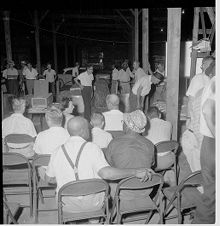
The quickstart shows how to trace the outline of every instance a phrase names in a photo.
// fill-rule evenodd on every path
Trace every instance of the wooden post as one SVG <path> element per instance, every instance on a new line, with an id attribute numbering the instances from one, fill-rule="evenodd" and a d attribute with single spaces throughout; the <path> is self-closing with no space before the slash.
<path id="1" fill-rule="evenodd" d="M 197 8 L 194 8 L 194 15 L 193 32 L 193 37 L 192 44 L 193 44 L 198 41 L 198 37 L 199 23 L 199 7 L 195 7 Z M 196 72 L 197 53 L 197 51 L 193 49 L 191 53 L 191 59 L 190 76 L 190 82 L 191 80 L 195 74 Z"/>
<path id="2" fill-rule="evenodd" d="M 131 33 L 131 49 L 132 47 L 131 51 L 132 55 L 131 61 L 132 59 L 132 64 L 135 59 L 135 31 L 134 18 L 132 21 L 132 26 L 133 24 L 132 28 L 133 26 Z"/>
<path id="3" fill-rule="evenodd" d="M 148 64 L 149 58 L 148 60 L 149 48 L 149 14 L 148 9 L 142 9 L 142 63 L 144 71 L 147 73 L 148 69 Z"/>
<path id="4" fill-rule="evenodd" d="M 36 49 L 36 53 L 37 67 L 38 73 L 41 74 L 41 67 L 40 52 L 40 46 L 39 31 L 39 23 L 38 14 L 37 10 L 34 11 L 34 15 L 35 31 L 35 37 Z"/>
<path id="5" fill-rule="evenodd" d="M 66 36 L 65 38 L 65 49 L 64 47 L 65 51 L 65 67 L 68 67 L 68 42 Z"/>
<path id="6" fill-rule="evenodd" d="M 53 46 L 54 60 L 54 67 L 57 74 L 58 74 L 58 70 L 57 59 L 57 48 L 56 39 L 56 35 L 55 24 L 53 20 L 52 24 L 53 36 Z"/>
<path id="7" fill-rule="evenodd" d="M 138 24 L 139 26 L 138 15 L 138 9 L 135 9 L 135 61 L 138 61 L 139 59 L 139 51 L 138 53 L 139 47 L 138 49 L 139 45 L 139 29 Z"/>
<path id="8" fill-rule="evenodd" d="M 8 11 L 4 11 L 3 14 L 4 27 L 5 35 L 5 41 L 6 51 L 7 61 L 13 60 L 12 59 L 12 53 L 11 44 L 10 29 L 10 12 Z"/>
<path id="9" fill-rule="evenodd" d="M 178 108 L 179 86 L 179 75 L 180 53 L 180 49 L 181 27 L 181 8 L 168 8 L 168 27 L 167 32 L 168 30 L 167 39 L 167 58 L 168 56 L 167 63 L 167 96 L 166 103 L 167 107 L 166 120 L 170 121 L 171 122 L 173 126 L 172 139 L 177 140 L 178 126 Z"/>

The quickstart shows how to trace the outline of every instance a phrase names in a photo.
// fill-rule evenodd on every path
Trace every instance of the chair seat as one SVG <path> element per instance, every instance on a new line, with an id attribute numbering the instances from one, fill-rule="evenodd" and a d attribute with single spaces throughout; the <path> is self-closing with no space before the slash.
<path id="1" fill-rule="evenodd" d="M 53 189 L 57 187 L 57 184 L 52 184 L 47 182 L 43 180 L 40 180 L 37 184 L 38 189 L 40 188 L 44 188 L 51 189 L 49 188 Z"/>
<path id="2" fill-rule="evenodd" d="M 195 187 L 184 187 L 181 193 L 181 211 L 185 209 L 192 208 L 196 206 L 196 200 L 200 198 L 201 194 Z M 171 200 L 172 197 L 177 187 L 178 186 L 172 186 L 174 187 L 165 188 L 163 191 L 164 195 L 166 196 L 168 200 Z M 176 199 L 173 203 L 173 204 L 177 209 L 177 201 Z"/>
<path id="3" fill-rule="evenodd" d="M 150 197 L 145 197 L 141 199 L 125 200 L 120 200 L 120 210 L 121 214 L 125 214 L 129 213 L 145 211 L 155 209 L 157 209 L 157 207 L 153 201 L 152 201 Z"/>
<path id="4" fill-rule="evenodd" d="M 63 212 L 63 217 L 64 221 L 77 220 L 87 219 L 101 217 L 101 216 L 105 216 L 105 213 L 103 209 L 101 209 L 99 210 L 87 212 L 73 213 L 67 212 Z"/>

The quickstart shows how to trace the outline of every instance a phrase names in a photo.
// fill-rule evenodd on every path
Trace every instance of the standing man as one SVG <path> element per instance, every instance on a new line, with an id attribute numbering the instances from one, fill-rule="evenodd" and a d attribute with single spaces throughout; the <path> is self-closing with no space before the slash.
<path id="1" fill-rule="evenodd" d="M 115 64 L 113 64 L 112 67 L 112 76 L 111 89 L 111 93 L 113 94 L 117 94 L 118 90 L 118 83 L 119 75 L 118 66 Z"/>
<path id="2" fill-rule="evenodd" d="M 18 89 L 19 85 L 18 80 L 18 72 L 16 68 L 14 68 L 14 61 L 8 61 L 8 65 L 6 70 L 3 71 L 3 78 L 4 76 L 7 80 L 6 85 L 7 83 L 7 92 L 11 94 L 14 94 L 16 97 L 18 94 Z"/>
<path id="3" fill-rule="evenodd" d="M 31 62 L 27 63 L 27 67 L 24 72 L 24 75 L 26 79 L 26 83 L 28 92 L 28 95 L 33 94 L 34 94 L 34 80 L 38 79 L 37 78 L 38 73 L 36 69 L 33 68 L 31 63 L 29 63 Z"/>
<path id="4" fill-rule="evenodd" d="M 48 81 L 49 87 L 49 93 L 51 93 L 52 92 L 54 97 L 55 93 L 55 85 L 56 75 L 56 71 L 51 68 L 51 63 L 47 63 L 47 68 L 43 73 L 44 76 L 46 76 L 46 81 Z"/>
<path id="5" fill-rule="evenodd" d="M 206 74 L 212 78 L 208 84 L 204 89 L 202 96 L 201 106 L 200 123 L 200 132 L 204 135 L 201 148 L 200 160 L 201 162 L 201 169 L 203 180 L 203 184 L 204 192 L 201 199 L 197 205 L 195 216 L 193 223 L 198 224 L 215 224 L 215 203 L 216 198 L 215 193 L 215 160 L 216 162 L 215 155 L 215 61 L 213 61 L 206 70 Z"/>
<path id="6" fill-rule="evenodd" d="M 92 88 L 92 81 L 94 80 L 93 73 L 93 67 L 92 65 L 88 65 L 87 68 L 87 70 L 76 77 L 74 80 L 79 87 L 80 87 L 82 94 L 84 104 L 85 108 L 84 113 L 84 117 L 89 121 L 90 121 L 91 113 L 91 106 Z"/>

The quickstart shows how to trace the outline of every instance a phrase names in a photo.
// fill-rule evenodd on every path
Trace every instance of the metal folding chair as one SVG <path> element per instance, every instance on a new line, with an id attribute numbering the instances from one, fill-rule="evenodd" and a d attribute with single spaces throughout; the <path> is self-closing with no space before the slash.
<path id="1" fill-rule="evenodd" d="M 173 140 L 169 141 L 164 141 L 160 142 L 155 145 L 156 147 L 156 153 L 162 153 L 170 151 L 174 153 L 175 155 L 174 164 L 169 167 L 169 168 L 158 171 L 154 170 L 157 172 L 162 172 L 162 175 L 164 175 L 167 170 L 173 170 L 175 175 L 175 183 L 177 186 L 178 182 L 178 172 L 179 172 L 177 160 L 177 156 L 178 152 L 179 144 L 177 141 Z"/>
<path id="2" fill-rule="evenodd" d="M 121 180 L 117 186 L 115 195 L 113 203 L 113 206 L 111 214 L 111 220 L 109 221 L 119 224 L 126 222 L 135 221 L 143 219 L 146 219 L 146 223 L 148 223 L 152 215 L 152 211 L 157 211 L 160 216 L 160 220 L 162 223 L 162 215 L 163 217 L 162 208 L 162 199 L 161 190 L 164 182 L 162 175 L 158 174 L 153 174 L 152 179 L 145 182 L 141 182 L 138 178 L 134 177 L 128 178 Z M 144 199 L 143 197 L 131 200 L 126 200 L 121 198 L 121 192 L 126 190 L 129 191 L 145 191 L 149 190 L 149 194 Z M 124 216 L 127 216 L 127 219 L 124 220 Z M 133 215 L 130 218 L 129 215 Z M 159 199 L 159 205 L 158 202 L 158 197 Z M 134 206 L 134 202 L 136 203 Z"/>
<path id="3" fill-rule="evenodd" d="M 30 216 L 32 216 L 33 212 L 33 202 L 32 189 L 32 170 L 31 165 L 26 157 L 18 153 L 3 153 L 3 187 L 5 195 L 20 195 L 29 194 L 29 198 Z M 21 207 L 26 207 L 25 205 Z"/>
<path id="4" fill-rule="evenodd" d="M 58 223 L 61 224 L 68 222 L 94 218 L 100 218 L 104 219 L 105 223 L 109 223 L 109 187 L 108 183 L 101 179 L 87 179 L 89 180 L 85 180 L 73 181 L 66 184 L 61 187 L 58 193 Z M 101 209 L 91 211 L 87 211 L 78 213 L 63 212 L 63 203 L 62 201 L 63 197 L 75 197 L 88 195 L 92 194 L 101 193 L 99 192 L 104 192 L 105 194 L 103 206 Z"/>
<path id="5" fill-rule="evenodd" d="M 202 178 L 201 171 L 196 171 L 189 175 L 189 176 L 182 180 L 178 186 L 168 187 L 163 189 L 162 191 L 167 201 L 169 200 L 169 202 L 166 206 L 164 211 L 164 215 L 163 219 L 166 220 L 178 217 L 178 223 L 181 224 L 183 220 L 183 216 L 186 210 L 191 210 L 196 208 L 196 205 L 195 200 L 200 197 L 201 193 L 195 188 L 202 184 Z M 175 207 L 177 211 L 177 215 L 168 216 L 171 211 Z"/>
<path id="6" fill-rule="evenodd" d="M 18 224 L 18 221 L 17 223 L 16 217 L 18 213 L 20 208 L 20 204 L 18 203 L 8 202 L 6 196 L 3 191 L 3 199 L 4 209 L 3 222 L 4 224 L 8 224 L 12 223 L 14 224 Z"/>
<path id="7" fill-rule="evenodd" d="M 38 217 L 39 211 L 52 211 L 57 210 L 57 209 L 39 210 L 39 198 L 41 199 L 41 203 L 45 204 L 44 203 L 44 199 L 46 198 L 50 198 L 55 197 L 55 192 L 57 185 L 58 184 L 51 184 L 45 181 L 39 177 L 38 172 L 39 167 L 44 166 L 48 166 L 50 159 L 51 154 L 46 154 L 48 155 L 36 155 L 33 160 L 32 164 L 33 168 L 33 201 L 34 213 L 35 223 L 38 223 Z M 54 194 L 52 195 L 45 195 L 43 194 L 43 190 L 54 190 Z"/>

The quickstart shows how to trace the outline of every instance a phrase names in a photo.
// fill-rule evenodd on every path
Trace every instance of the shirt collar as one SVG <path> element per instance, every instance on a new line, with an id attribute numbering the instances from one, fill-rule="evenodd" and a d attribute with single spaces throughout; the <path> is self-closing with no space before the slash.
<path id="1" fill-rule="evenodd" d="M 85 142 L 86 140 L 79 136 L 72 136 L 69 138 L 73 141 L 80 141 Z"/>

